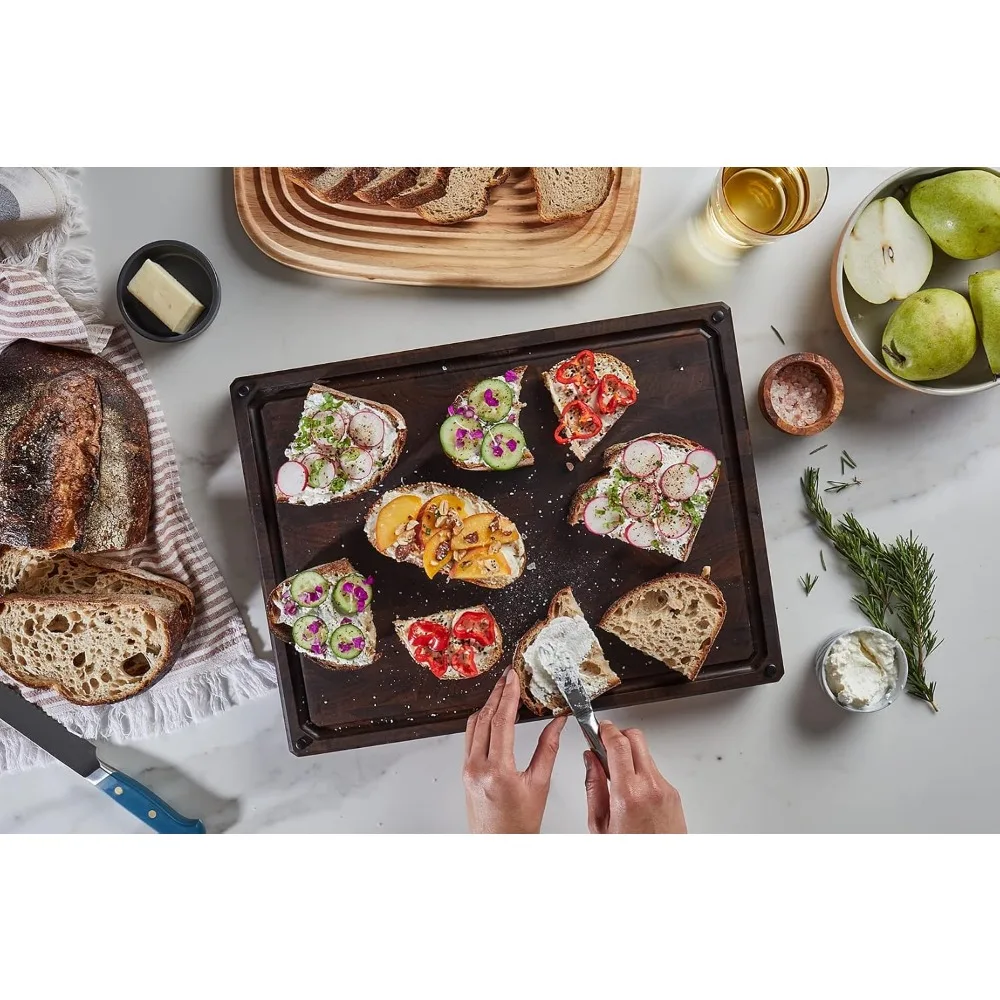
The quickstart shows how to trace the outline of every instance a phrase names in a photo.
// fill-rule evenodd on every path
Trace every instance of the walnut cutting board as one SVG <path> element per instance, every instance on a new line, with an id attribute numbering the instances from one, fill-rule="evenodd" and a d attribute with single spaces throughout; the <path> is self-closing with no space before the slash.
<path id="1" fill-rule="evenodd" d="M 631 235 L 638 201 L 640 174 L 639 168 L 616 168 L 612 189 L 605 203 L 585 218 L 545 224 L 538 219 L 534 188 L 527 168 L 514 169 L 508 182 L 493 190 L 487 215 L 468 222 L 443 227 L 424 221 L 415 211 L 366 204 L 355 199 L 331 206 L 283 179 L 277 167 L 234 169 L 236 207 L 244 230 L 261 251 L 281 263 L 315 274 L 400 284 L 524 288 L 575 284 L 591 279 L 609 267 L 623 251 Z"/>
<path id="2" fill-rule="evenodd" d="M 356 671 L 330 671 L 301 658 L 291 646 L 274 641 L 289 744 L 295 754 L 310 754 L 457 732 L 482 704 L 500 669 L 463 683 L 439 681 L 410 658 L 393 631 L 392 620 L 483 603 L 493 612 L 504 635 L 504 667 L 518 638 L 542 617 L 555 591 L 571 585 L 591 625 L 624 592 L 663 573 L 709 566 L 729 606 L 726 620 L 702 672 L 691 682 L 602 631 L 597 634 L 623 684 L 595 702 L 596 711 L 772 682 L 783 673 L 747 419 L 729 309 L 714 304 L 240 378 L 233 383 L 231 393 L 249 501 L 257 536 L 264 595 L 283 579 L 309 567 L 346 556 L 363 575 L 375 575 L 373 607 L 381 659 Z M 687 564 L 592 534 L 565 521 L 573 491 L 598 471 L 603 447 L 568 468 L 569 453 L 552 439 L 557 419 L 539 373 L 585 347 L 613 353 L 633 367 L 640 397 L 608 434 L 606 446 L 657 430 L 687 436 L 712 449 L 722 461 L 722 476 Z M 515 521 L 525 540 L 529 569 L 508 587 L 494 591 L 440 577 L 429 580 L 418 566 L 395 563 L 372 548 L 363 531 L 365 513 L 383 491 L 424 480 L 467 488 Z M 276 504 L 272 483 L 297 425 L 305 395 L 314 381 L 397 407 L 408 422 L 406 450 L 383 484 L 355 499 L 313 507 Z M 496 475 L 456 469 L 442 454 L 437 430 L 456 394 L 470 382 L 527 364 L 521 422 L 536 465 Z"/>

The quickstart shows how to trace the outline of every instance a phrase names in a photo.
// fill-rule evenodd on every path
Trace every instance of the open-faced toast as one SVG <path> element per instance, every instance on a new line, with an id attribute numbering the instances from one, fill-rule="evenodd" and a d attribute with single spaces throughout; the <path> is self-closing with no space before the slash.
<path id="1" fill-rule="evenodd" d="M 429 578 L 441 575 L 494 589 L 505 587 L 522 575 L 526 562 L 524 543 L 515 525 L 486 501 L 464 489 L 433 482 L 424 482 L 387 491 L 370 509 L 365 522 L 366 535 L 373 546 L 381 553 L 399 562 L 406 562 L 422 568 Z"/>
<path id="2" fill-rule="evenodd" d="M 648 582 L 628 592 L 611 605 L 600 620 L 600 626 L 637 650 L 657 660 L 691 680 L 696 677 L 709 654 L 726 616 L 726 602 L 720 590 L 710 579 L 710 571 L 707 566 L 700 575 L 683 573 L 666 575 Z"/>
<path id="3" fill-rule="evenodd" d="M 620 684 L 620 680 L 607 662 L 598 639 L 591 630 L 570 588 L 564 588 L 555 594 L 550 604 L 547 617 L 531 628 L 518 642 L 513 653 L 512 667 L 519 675 L 522 701 L 529 710 L 540 716 L 550 713 L 554 715 L 568 714 L 570 710 L 554 682 L 537 660 L 535 642 L 560 619 L 573 619 L 572 634 L 558 637 L 562 641 L 579 644 L 579 676 L 591 701 Z"/>
<path id="4" fill-rule="evenodd" d="M 439 680 L 462 680 L 474 678 L 494 668 L 501 660 L 503 653 L 502 635 L 498 624 L 484 604 L 473 607 L 444 611 L 416 618 L 394 621 L 394 626 L 399 638 L 414 661 L 430 670 Z"/>
<path id="5" fill-rule="evenodd" d="M 652 433 L 606 449 L 603 459 L 606 471 L 580 487 L 572 499 L 568 520 L 572 524 L 582 523 L 593 533 L 613 537 L 639 548 L 654 550 L 682 561 L 688 558 L 721 474 L 721 466 L 714 453 L 689 439 L 663 433 Z"/>
<path id="6" fill-rule="evenodd" d="M 634 375 L 630 367 L 618 358 L 607 353 L 585 350 L 542 373 L 542 379 L 552 398 L 555 411 L 560 421 L 555 433 L 557 443 L 567 445 L 578 459 L 583 459 L 594 449 L 637 398 L 638 391 Z"/>
<path id="7" fill-rule="evenodd" d="M 470 383 L 448 408 L 448 415 L 440 428 L 440 440 L 444 452 L 457 467 L 471 471 L 505 471 L 534 464 L 534 458 L 526 443 L 519 425 L 520 412 L 525 405 L 521 400 L 522 383 L 527 367 L 519 366 L 498 376 Z"/>
<path id="8" fill-rule="evenodd" d="M 392 407 L 314 383 L 309 391 L 294 439 L 285 451 L 286 461 L 277 471 L 275 490 L 277 502 L 309 506 L 352 498 L 379 483 L 394 467 L 405 446 L 407 430 L 403 416 Z"/>
<path id="9" fill-rule="evenodd" d="M 371 609 L 372 578 L 362 578 L 347 559 L 340 559 L 302 572 L 278 585 L 269 596 L 266 609 L 270 630 L 280 640 L 294 646 L 299 654 L 325 667 L 337 670 L 351 670 L 370 665 L 378 658 L 376 629 Z"/>

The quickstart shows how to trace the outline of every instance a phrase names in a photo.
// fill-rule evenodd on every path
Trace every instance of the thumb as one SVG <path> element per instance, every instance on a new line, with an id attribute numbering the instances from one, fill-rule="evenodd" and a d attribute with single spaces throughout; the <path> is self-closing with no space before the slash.
<path id="1" fill-rule="evenodd" d="M 583 753 L 586 770 L 585 784 L 588 810 L 588 827 L 591 833 L 607 833 L 610 815 L 609 791 L 606 777 L 595 754 L 588 750 Z"/>

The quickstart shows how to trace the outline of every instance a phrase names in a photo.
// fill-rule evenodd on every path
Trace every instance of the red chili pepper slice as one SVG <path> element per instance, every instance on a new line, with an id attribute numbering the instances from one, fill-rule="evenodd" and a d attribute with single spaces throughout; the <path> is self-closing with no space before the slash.
<path id="1" fill-rule="evenodd" d="M 601 414 L 611 414 L 617 411 L 620 407 L 624 408 L 634 403 L 638 397 L 635 387 L 624 381 L 614 374 L 610 373 L 601 377 L 597 386 L 597 408 Z"/>
<path id="2" fill-rule="evenodd" d="M 572 358 L 562 363 L 557 367 L 555 377 L 559 383 L 569 385 L 576 385 L 588 392 L 592 392 L 598 383 L 595 366 L 595 356 L 593 351 L 583 350 Z"/>
<path id="3" fill-rule="evenodd" d="M 448 647 L 450 636 L 448 629 L 438 623 L 426 621 L 417 621 L 411 625 L 407 633 L 408 640 L 411 645 L 418 648 L 426 647 L 435 652 L 442 652 Z"/>
<path id="4" fill-rule="evenodd" d="M 447 657 L 444 653 L 432 651 L 429 647 L 423 646 L 417 648 L 414 652 L 414 657 L 417 662 L 424 664 L 429 668 L 434 676 L 440 679 L 447 673 L 448 667 L 448 661 Z"/>
<path id="5" fill-rule="evenodd" d="M 450 666 L 463 676 L 468 677 L 472 677 L 477 676 L 478 670 L 475 660 L 475 650 L 470 646 L 462 646 L 453 652 L 450 659 Z"/>
<path id="6" fill-rule="evenodd" d="M 555 431 L 555 441 L 561 445 L 567 445 L 573 440 L 585 440 L 595 436 L 601 431 L 603 424 L 600 416 L 581 400 L 573 400 L 564 407 L 561 413 L 561 421 Z"/>
<path id="7" fill-rule="evenodd" d="M 458 617 L 453 625 L 452 631 L 455 638 L 464 641 L 476 642 L 483 646 L 490 646 L 494 644 L 496 639 L 496 624 L 492 615 L 486 612 L 468 611 Z"/>

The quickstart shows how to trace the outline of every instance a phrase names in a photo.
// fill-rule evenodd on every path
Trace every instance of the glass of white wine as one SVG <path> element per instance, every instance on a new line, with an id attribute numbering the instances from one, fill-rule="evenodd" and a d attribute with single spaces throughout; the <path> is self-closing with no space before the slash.
<path id="1" fill-rule="evenodd" d="M 827 168 L 791 167 L 724 167 L 720 172 L 717 183 L 706 210 L 705 223 L 712 237 L 737 251 L 766 244 L 802 229 L 816 217 L 824 205 L 828 193 L 829 179 Z"/>

